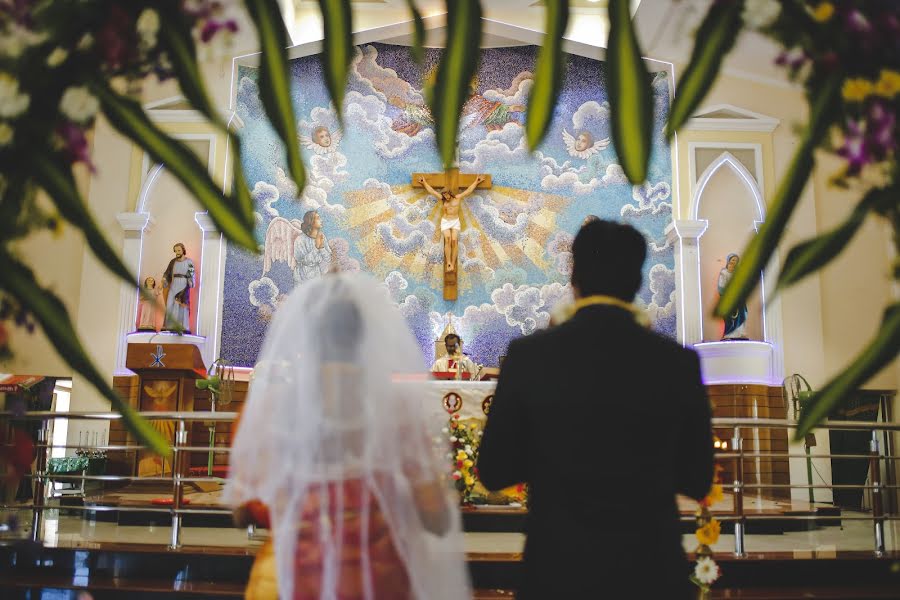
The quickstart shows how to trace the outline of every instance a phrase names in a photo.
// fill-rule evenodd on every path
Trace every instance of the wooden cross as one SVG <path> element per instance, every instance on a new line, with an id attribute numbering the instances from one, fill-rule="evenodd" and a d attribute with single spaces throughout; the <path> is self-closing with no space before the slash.
<path id="1" fill-rule="evenodd" d="M 458 262 L 457 251 L 458 247 L 459 219 L 461 208 L 459 204 L 466 194 L 476 189 L 490 189 L 492 185 L 491 175 L 487 174 L 460 174 L 458 168 L 452 168 L 442 173 L 412 173 L 412 187 L 417 188 L 431 188 L 430 192 L 448 192 L 453 194 L 453 200 L 442 200 L 441 213 L 441 229 L 444 240 L 444 277 L 443 296 L 445 300 L 455 301 L 458 297 L 457 279 L 458 273 Z M 449 217 L 445 214 L 445 210 L 453 211 L 455 207 L 456 214 Z M 459 188 L 466 188 L 467 192 L 459 193 Z"/>

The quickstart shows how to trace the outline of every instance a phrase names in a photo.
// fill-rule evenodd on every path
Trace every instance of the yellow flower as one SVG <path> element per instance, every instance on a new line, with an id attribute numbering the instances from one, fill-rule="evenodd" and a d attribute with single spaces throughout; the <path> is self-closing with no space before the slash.
<path id="1" fill-rule="evenodd" d="M 465 484 L 468 486 L 474 485 L 475 481 L 473 477 L 471 475 L 467 475 L 465 478 Z"/>
<path id="2" fill-rule="evenodd" d="M 695 534 L 700 544 L 711 546 L 717 542 L 719 538 L 721 530 L 721 525 L 719 521 L 713 518 L 709 523 L 697 529 Z"/>
<path id="3" fill-rule="evenodd" d="M 724 495 L 722 487 L 720 484 L 713 484 L 710 489 L 707 495 L 705 500 L 707 505 L 709 506 L 724 499 Z"/>
<path id="4" fill-rule="evenodd" d="M 14 136 L 14 129 L 8 124 L 4 122 L 0 122 L 0 147 L 8 145 L 12 140 Z"/>
<path id="5" fill-rule="evenodd" d="M 822 2 L 812 11 L 812 18 L 816 21 L 822 23 L 828 21 L 833 15 L 835 11 L 834 5 L 829 2 Z"/>
<path id="6" fill-rule="evenodd" d="M 867 98 L 874 90 L 873 84 L 868 80 L 861 78 L 854 78 L 845 80 L 842 90 L 843 99 L 849 102 L 861 102 Z"/>
<path id="7" fill-rule="evenodd" d="M 468 456 L 464 450 L 459 450 L 456 457 L 457 460 L 463 460 L 467 459 L 467 455 Z"/>
<path id="8" fill-rule="evenodd" d="M 874 84 L 874 94 L 890 99 L 900 93 L 900 72 L 888 69 L 882 69 L 879 80 Z"/>
<path id="9" fill-rule="evenodd" d="M 474 465 L 473 461 L 468 459 L 463 461 L 463 463 L 465 467 L 470 468 Z"/>

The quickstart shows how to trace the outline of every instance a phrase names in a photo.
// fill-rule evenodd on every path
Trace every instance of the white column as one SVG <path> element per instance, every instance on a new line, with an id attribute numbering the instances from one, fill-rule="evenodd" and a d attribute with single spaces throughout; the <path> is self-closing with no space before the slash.
<path id="1" fill-rule="evenodd" d="M 125 361 L 127 349 L 127 334 L 136 330 L 137 306 L 137 295 L 136 282 L 131 284 L 123 282 L 120 286 L 120 293 L 115 374 L 129 374 L 125 367 Z M 153 222 L 149 214 L 143 213 L 124 212 L 117 215 L 117 219 L 124 232 L 123 253 L 122 257 L 125 265 L 134 275 L 139 276 L 143 230 Z"/>
<path id="2" fill-rule="evenodd" d="M 205 364 L 209 365 L 217 358 L 219 334 L 218 330 L 221 311 L 225 250 L 225 245 L 222 234 L 216 229 L 210 216 L 205 212 L 197 212 L 194 217 L 202 232 L 201 265 L 200 273 L 198 309 L 196 323 L 196 335 L 204 337 L 206 342 L 200 347 Z"/>
<path id="3" fill-rule="evenodd" d="M 667 234 L 675 243 L 676 286 L 678 302 L 678 338 L 684 346 L 691 346 L 702 341 L 703 312 L 700 282 L 699 239 L 708 227 L 708 220 L 675 220 L 667 230 Z"/>

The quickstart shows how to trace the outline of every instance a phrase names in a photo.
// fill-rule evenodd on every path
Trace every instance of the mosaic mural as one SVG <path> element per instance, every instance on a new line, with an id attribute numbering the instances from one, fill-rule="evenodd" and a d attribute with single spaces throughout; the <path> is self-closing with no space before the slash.
<path id="1" fill-rule="evenodd" d="M 671 220 L 671 152 L 661 131 L 669 105 L 669 83 L 665 72 L 654 76 L 656 119 L 653 153 L 648 182 L 641 186 L 628 185 L 609 139 L 609 109 L 602 77 L 604 62 L 569 55 L 565 81 L 547 139 L 535 154 L 527 151 L 522 124 L 537 50 L 533 46 L 485 49 L 471 95 L 463 110 L 458 159 L 462 173 L 489 173 L 493 179 L 493 189 L 477 191 L 463 201 L 459 259 L 459 300 L 443 301 L 442 248 L 437 200 L 410 185 L 412 172 L 439 173 L 432 118 L 424 99 L 424 82 L 435 73 L 440 50 L 429 50 L 422 70 L 411 60 L 407 47 L 371 43 L 356 50 L 341 126 L 328 99 L 318 56 L 292 60 L 293 104 L 298 118 L 298 140 L 310 166 L 308 184 L 301 196 L 285 173 L 284 152 L 259 103 L 256 68 L 242 67 L 238 71 L 237 112 L 243 120 L 244 165 L 256 201 L 257 234 L 262 253 L 256 257 L 229 246 L 226 263 L 221 356 L 238 365 L 253 366 L 269 320 L 283 298 L 297 283 L 333 268 L 374 273 L 406 318 L 421 345 L 425 363 L 433 359 L 434 342 L 451 317 L 474 361 L 495 366 L 511 339 L 547 326 L 552 306 L 571 297 L 569 279 L 572 237 L 588 215 L 629 222 L 645 234 L 651 247 L 638 300 L 659 332 L 675 337 L 674 256 L 663 230 Z"/>

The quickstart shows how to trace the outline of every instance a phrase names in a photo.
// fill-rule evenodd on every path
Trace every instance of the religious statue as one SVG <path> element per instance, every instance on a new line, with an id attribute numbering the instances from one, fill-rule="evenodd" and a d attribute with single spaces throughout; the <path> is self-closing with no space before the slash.
<path id="1" fill-rule="evenodd" d="M 485 176 L 477 175 L 469 187 L 460 193 L 456 193 L 452 188 L 446 188 L 441 192 L 436 191 L 428 182 L 424 176 L 419 178 L 419 182 L 426 190 L 430 194 L 442 201 L 440 227 L 444 241 L 444 250 L 445 272 L 450 273 L 456 270 L 458 255 L 458 237 L 461 226 L 460 219 L 460 210 L 461 200 L 471 194 L 479 184 L 485 181 Z"/>
<path id="2" fill-rule="evenodd" d="M 162 293 L 162 289 L 158 287 L 154 277 L 147 277 L 144 281 L 139 299 L 138 314 L 138 331 L 158 331 L 159 297 Z"/>
<path id="3" fill-rule="evenodd" d="M 179 242 L 173 246 L 174 257 L 169 263 L 163 276 L 163 286 L 165 293 L 166 314 L 163 327 L 163 331 L 175 331 L 190 334 L 190 290 L 195 286 L 194 275 L 195 270 L 193 261 L 187 257 L 185 245 Z"/>
<path id="4" fill-rule="evenodd" d="M 321 218 L 315 210 L 305 212 L 300 228 L 302 234 L 294 240 L 293 251 L 295 261 L 294 278 L 296 284 L 326 274 L 330 269 L 332 258 L 332 251 L 323 231 Z"/>
<path id="5" fill-rule="evenodd" d="M 746 333 L 746 321 L 748 313 L 748 309 L 746 303 L 736 309 L 734 313 L 724 318 L 724 331 L 722 340 L 744 340 L 748 339 Z M 726 261 L 726 266 L 720 270 L 717 285 L 718 291 L 721 296 L 732 277 L 740 259 L 739 255 L 732 253 L 727 256 Z"/>

